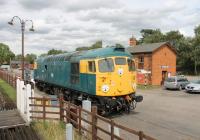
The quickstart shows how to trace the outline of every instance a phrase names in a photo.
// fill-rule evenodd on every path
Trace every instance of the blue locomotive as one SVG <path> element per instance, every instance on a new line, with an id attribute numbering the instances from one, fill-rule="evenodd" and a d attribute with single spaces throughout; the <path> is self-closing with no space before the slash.
<path id="1" fill-rule="evenodd" d="M 109 47 L 107 48 L 103 48 L 92 50 L 78 52 L 74 52 L 48 56 L 38 58 L 36 62 L 37 66 L 34 72 L 34 79 L 38 88 L 47 92 L 51 94 L 58 94 L 62 93 L 66 100 L 70 101 L 77 104 L 84 100 L 91 100 L 93 104 L 98 106 L 98 109 L 101 114 L 106 114 L 116 110 L 118 111 L 123 110 L 131 111 L 130 110 L 135 108 L 136 103 L 142 101 L 144 97 L 135 95 L 136 89 L 136 75 L 134 59 L 132 57 L 124 48 Z"/>

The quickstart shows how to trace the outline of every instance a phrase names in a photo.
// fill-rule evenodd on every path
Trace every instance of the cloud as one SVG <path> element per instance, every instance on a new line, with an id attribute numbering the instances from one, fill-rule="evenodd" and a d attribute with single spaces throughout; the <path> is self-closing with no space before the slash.
<path id="1" fill-rule="evenodd" d="M 54 0 L 30 0 L 32 1 L 28 0 L 18 0 L 21 5 L 25 8 L 29 10 L 39 10 L 47 8 L 51 6 L 58 1 Z"/>
<path id="2" fill-rule="evenodd" d="M 121 7 L 121 3 L 122 5 L 121 1 L 117 0 L 119 1 L 115 0 L 87 0 L 83 1 L 77 0 L 72 0 L 74 1 L 69 1 L 66 3 L 67 7 L 66 5 L 66 10 L 71 12 L 74 11 L 88 10 L 97 9 L 103 8 L 114 9 Z"/>
<path id="3" fill-rule="evenodd" d="M 153 28 L 151 29 L 159 28 L 165 32 L 172 30 L 179 30 L 186 35 L 189 36 L 193 35 L 193 28 L 199 23 L 200 11 L 199 0 L 192 0 L 189 2 L 185 0 L 169 0 L 165 1 L 159 0 L 153 0 L 150 2 L 143 0 L 138 1 L 134 0 L 55 0 L 10 0 L 8 1 L 0 0 L 0 41 L 8 44 L 14 53 L 21 53 L 21 27 L 17 20 L 14 26 L 10 26 L 6 23 L 14 16 L 17 15 L 24 20 L 28 19 L 32 19 L 34 23 L 35 33 L 27 31 L 32 25 L 28 23 L 26 24 L 25 43 L 25 52 L 30 53 L 32 52 L 37 54 L 44 53 L 50 49 L 60 49 L 68 51 L 73 51 L 76 47 L 89 46 L 99 40 L 103 40 L 103 43 L 111 45 L 119 43 L 127 47 L 129 37 L 133 35 L 139 38 L 140 36 L 140 30 L 146 28 Z"/>

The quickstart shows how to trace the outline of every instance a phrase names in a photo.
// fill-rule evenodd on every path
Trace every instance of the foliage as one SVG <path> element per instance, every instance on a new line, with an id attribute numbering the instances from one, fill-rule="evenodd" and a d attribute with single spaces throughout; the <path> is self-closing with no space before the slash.
<path id="1" fill-rule="evenodd" d="M 158 29 L 142 29 L 141 31 L 142 37 L 139 41 L 139 44 L 149 43 L 166 42 L 170 42 L 175 48 L 177 52 L 177 69 L 180 70 L 185 73 L 193 73 L 197 74 L 200 69 L 200 57 L 198 57 L 200 54 L 200 26 L 198 26 L 194 29 L 195 35 L 196 36 L 192 38 L 186 37 L 183 35 L 178 31 L 170 31 L 164 34 Z"/>
<path id="2" fill-rule="evenodd" d="M 65 138 L 65 128 L 62 127 L 64 126 L 59 123 L 51 121 L 36 121 L 38 122 L 34 122 L 30 125 L 32 125 L 33 129 L 35 129 L 35 130 L 41 138 L 41 139 L 46 140 L 64 140 Z"/>
<path id="3" fill-rule="evenodd" d="M 102 48 L 102 41 L 98 41 L 96 42 L 92 45 L 89 47 L 82 47 L 76 48 L 76 51 L 91 50 L 92 49 Z"/>
<path id="4" fill-rule="evenodd" d="M 38 57 L 34 54 L 27 54 L 25 57 L 25 61 L 30 62 L 28 63 L 33 64 L 35 59 Z"/>
<path id="5" fill-rule="evenodd" d="M 0 91 L 4 94 L 8 96 L 11 100 L 15 102 L 16 100 L 16 92 L 14 88 L 9 85 L 9 84 L 4 81 L 0 79 Z"/>
<path id="6" fill-rule="evenodd" d="M 13 59 L 15 57 L 14 53 L 10 50 L 8 45 L 1 43 L 0 44 L 0 65 L 2 65 L 4 63 L 9 63 L 11 59 Z"/>
<path id="7" fill-rule="evenodd" d="M 66 53 L 66 51 L 60 50 L 52 49 L 48 51 L 47 55 L 54 55 L 59 54 Z"/>
<path id="8" fill-rule="evenodd" d="M 61 122 L 51 121 L 35 121 L 31 123 L 31 125 L 36 132 L 38 133 L 41 138 L 41 139 L 46 140 L 64 140 L 66 139 L 65 132 L 65 123 Z M 74 138 L 75 140 L 79 140 L 83 139 L 83 137 L 77 133 L 75 129 L 74 130 Z"/>
<path id="9" fill-rule="evenodd" d="M 146 90 L 154 89 L 159 88 L 160 88 L 160 86 L 148 85 L 144 86 L 146 85 L 142 85 L 138 84 L 137 87 L 137 89 Z"/>
<path id="10" fill-rule="evenodd" d="M 142 36 L 141 41 L 140 39 L 139 43 L 153 43 L 160 42 L 164 41 L 164 36 L 161 32 L 160 29 L 154 29 L 156 30 L 150 29 L 142 29 L 140 32 Z"/>
<path id="11" fill-rule="evenodd" d="M 42 57 L 50 55 L 55 55 L 65 53 L 67 53 L 67 51 L 60 50 L 52 49 L 50 50 L 46 53 L 41 54 L 39 57 Z"/>
<path id="12" fill-rule="evenodd" d="M 24 61 L 30 62 L 28 63 L 33 64 L 35 59 L 37 58 L 37 55 L 32 53 L 31 54 L 27 54 L 24 59 L 26 60 Z M 15 60 L 20 61 L 21 61 L 22 56 L 23 55 L 19 54 L 15 56 Z"/>

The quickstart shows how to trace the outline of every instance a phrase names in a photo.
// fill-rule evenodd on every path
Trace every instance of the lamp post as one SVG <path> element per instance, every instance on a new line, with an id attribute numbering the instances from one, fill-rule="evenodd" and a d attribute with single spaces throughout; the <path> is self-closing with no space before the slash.
<path id="1" fill-rule="evenodd" d="M 8 22 L 8 24 L 13 25 L 14 25 L 14 20 L 17 19 L 18 19 L 21 25 L 22 39 L 22 55 L 21 59 L 22 71 L 22 78 L 24 81 L 24 39 L 25 25 L 27 22 L 31 22 L 32 24 L 31 28 L 28 30 L 33 32 L 34 31 L 33 22 L 32 20 L 24 20 L 18 17 L 19 16 L 15 16 L 11 19 L 12 20 Z"/>

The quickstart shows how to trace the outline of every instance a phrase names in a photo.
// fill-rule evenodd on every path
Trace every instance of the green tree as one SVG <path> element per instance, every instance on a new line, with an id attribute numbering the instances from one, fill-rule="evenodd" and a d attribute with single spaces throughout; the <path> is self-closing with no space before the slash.
<path id="1" fill-rule="evenodd" d="M 102 48 L 102 41 L 98 41 L 96 42 L 89 47 L 80 47 L 76 48 L 76 51 L 80 51 L 89 50 L 93 49 Z"/>
<path id="2" fill-rule="evenodd" d="M 199 58 L 200 54 L 200 25 L 197 26 L 197 28 L 196 26 L 194 30 L 195 36 L 193 40 L 193 48 L 191 52 L 192 54 L 191 58 L 192 58 L 194 65 L 194 73 L 196 74 L 198 73 L 198 69 L 200 69 L 199 66 L 200 68 L 200 56 Z"/>
<path id="3" fill-rule="evenodd" d="M 22 56 L 23 55 L 19 54 L 15 56 L 15 60 L 20 61 L 21 61 Z"/>
<path id="4" fill-rule="evenodd" d="M 59 54 L 66 53 L 66 51 L 60 50 L 52 49 L 48 51 L 47 55 L 54 55 Z"/>
<path id="5" fill-rule="evenodd" d="M 28 54 L 25 56 L 25 60 L 31 64 L 33 64 L 35 60 L 37 57 L 37 55 L 33 54 Z"/>
<path id="6" fill-rule="evenodd" d="M 102 41 L 98 41 L 96 42 L 90 47 L 89 48 L 89 49 L 93 49 L 102 48 Z"/>
<path id="7" fill-rule="evenodd" d="M 38 57 L 44 57 L 48 55 L 45 53 L 42 54 Z"/>
<path id="8" fill-rule="evenodd" d="M 75 51 L 80 51 L 89 50 L 89 47 L 79 47 L 75 49 L 77 50 Z"/>
<path id="9" fill-rule="evenodd" d="M 154 29 L 156 30 L 152 29 L 143 29 L 139 32 L 141 33 L 142 37 L 139 41 L 139 44 L 144 43 L 155 43 L 165 41 L 165 37 L 164 34 L 159 30 L 161 29 Z"/>
<path id="10" fill-rule="evenodd" d="M 9 48 L 9 46 L 3 43 L 0 43 L 0 65 L 2 65 L 4 63 L 9 63 L 11 59 L 12 59 L 16 56 L 15 55 Z"/>

